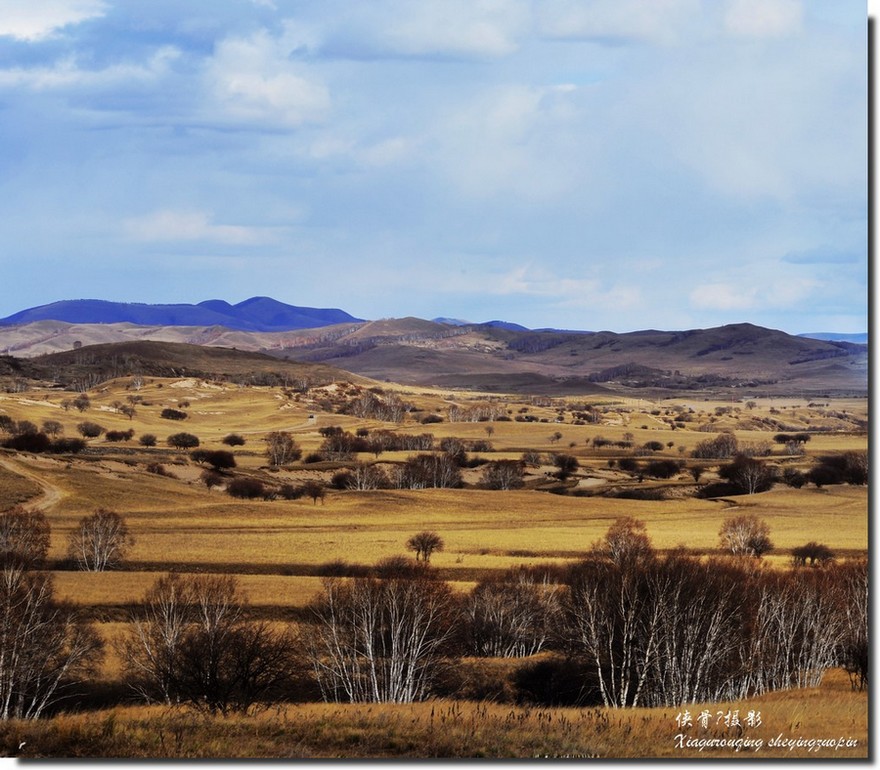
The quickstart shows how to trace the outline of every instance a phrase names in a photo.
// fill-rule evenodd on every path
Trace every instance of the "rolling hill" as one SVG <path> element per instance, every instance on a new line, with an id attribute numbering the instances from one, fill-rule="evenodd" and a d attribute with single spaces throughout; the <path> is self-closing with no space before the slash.
<path id="1" fill-rule="evenodd" d="M 65 368 L 85 360 L 83 350 L 101 360 L 144 355 L 144 347 L 133 354 L 131 344 L 149 340 L 166 346 L 149 354 L 167 369 L 189 369 L 216 375 L 229 366 L 228 374 L 239 375 L 248 364 L 240 357 L 212 357 L 211 348 L 263 354 L 258 370 L 273 358 L 325 365 L 376 380 L 450 388 L 539 393 L 597 393 L 615 389 L 694 390 L 733 388 L 779 392 L 794 391 L 863 393 L 867 391 L 868 347 L 850 341 L 796 336 L 746 323 L 680 331 L 646 330 L 626 333 L 529 329 L 512 323 L 496 321 L 474 324 L 451 319 L 389 318 L 364 322 L 343 311 L 290 306 L 267 297 L 255 297 L 235 305 L 213 299 L 194 305 L 152 305 L 83 300 L 56 303 L 26 310 L 0 321 L 0 352 L 19 359 L 58 355 L 36 361 Z"/>
<path id="2" fill-rule="evenodd" d="M 74 350 L 21 359 L 10 356 L 0 356 L 0 377 L 47 381 L 63 387 L 92 387 L 100 382 L 119 377 L 183 377 L 203 379 L 223 379 L 243 385 L 276 385 L 296 388 L 330 383 L 338 381 L 365 382 L 363 378 L 327 365 L 289 361 L 256 352 L 179 343 L 140 340 L 93 345 Z"/>

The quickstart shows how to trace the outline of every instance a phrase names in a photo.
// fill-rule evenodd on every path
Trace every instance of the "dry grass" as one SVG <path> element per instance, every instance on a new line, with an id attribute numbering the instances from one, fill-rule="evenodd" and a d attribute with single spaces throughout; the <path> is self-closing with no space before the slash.
<path id="1" fill-rule="evenodd" d="M 157 707 L 128 707 L 89 713 L 64 715 L 36 723 L 7 722 L 0 727 L 0 746 L 10 755 L 24 742 L 19 756 L 31 758 L 89 757 L 146 758 L 638 758 L 698 759 L 867 758 L 867 694 L 852 692 L 844 676 L 834 671 L 816 690 L 778 692 L 744 702 L 708 704 L 712 722 L 706 731 L 698 726 L 682 730 L 676 725 L 677 708 L 625 710 L 515 707 L 509 705 L 438 700 L 409 705 L 364 705 L 308 704 L 281 707 L 253 716 L 211 717 L 183 710 Z M 717 714 L 736 710 L 743 720 L 748 711 L 760 711 L 762 725 L 739 730 L 719 724 Z M 784 741 L 842 739 L 857 743 L 849 748 L 771 746 L 781 736 Z M 694 739 L 749 740 L 751 744 L 718 748 L 680 747 L 679 734 Z M 704 707 L 696 703 L 688 708 L 695 717 Z"/>
<path id="2" fill-rule="evenodd" d="M 1 466 L 0 467 L 0 510 L 4 510 L 18 504 L 26 502 L 40 494 L 42 488 L 34 482 Z"/>
<path id="3" fill-rule="evenodd" d="M 582 556 L 618 516 L 635 516 L 645 521 L 655 547 L 666 550 L 681 545 L 704 552 L 717 548 L 719 528 L 726 517 L 748 511 L 767 520 L 777 551 L 785 551 L 814 538 L 841 552 L 867 548 L 866 492 L 865 488 L 783 489 L 736 499 L 735 505 L 698 499 L 655 501 L 567 497 L 527 491 L 501 493 L 477 490 L 443 490 L 328 493 L 324 505 L 302 499 L 295 501 L 235 501 L 221 493 L 160 478 L 128 480 L 100 476 L 96 483 L 94 471 L 63 471 L 46 475 L 71 494 L 49 517 L 53 527 L 52 556 L 63 556 L 67 534 L 82 514 L 101 504 L 124 512 L 137 541 L 128 559 L 133 563 L 222 563 L 248 565 L 318 564 L 337 559 L 370 565 L 383 557 L 405 553 L 404 543 L 411 533 L 425 529 L 437 530 L 447 545 L 432 562 L 446 568 L 504 567 L 531 560 Z"/>
<path id="4" fill-rule="evenodd" d="M 102 677 L 112 683 L 121 668 L 112 643 L 126 630 L 118 610 L 139 601 L 164 569 L 178 566 L 200 572 L 235 572 L 255 611 L 279 620 L 294 616 L 320 589 L 317 566 L 336 560 L 365 565 L 405 552 L 405 540 L 417 530 L 437 530 L 446 545 L 431 561 L 466 591 L 483 570 L 582 557 L 620 515 L 642 519 L 656 548 L 714 552 L 724 518 L 750 512 L 767 521 L 776 549 L 767 561 L 784 566 L 790 548 L 816 539 L 841 554 L 866 553 L 868 495 L 866 487 L 787 488 L 717 501 L 691 498 L 658 501 L 562 496 L 537 491 L 493 492 L 475 489 L 328 493 L 324 501 L 238 501 L 198 483 L 201 468 L 161 444 L 171 432 L 194 432 L 207 448 L 222 448 L 221 437 L 233 432 L 246 436 L 248 444 L 235 451 L 240 471 L 257 472 L 264 463 L 262 438 L 270 430 L 290 430 L 307 454 L 321 445 L 320 427 L 369 428 L 489 440 L 496 451 L 488 457 L 517 459 L 524 449 L 575 454 L 593 478 L 621 479 L 606 462 L 627 452 L 593 449 L 588 443 L 598 436 L 619 442 L 630 432 L 636 445 L 658 440 L 666 447 L 658 456 L 680 459 L 713 433 L 696 429 L 706 425 L 718 431 L 728 418 L 715 419 L 715 409 L 732 403 L 676 400 L 654 404 L 637 399 L 615 399 L 601 425 L 556 424 L 556 409 L 510 397 L 506 403 L 513 416 L 525 405 L 541 422 L 474 423 L 388 424 L 318 411 L 310 397 L 290 398 L 277 389 L 218 386 L 190 380 L 152 380 L 138 393 L 144 400 L 132 422 L 111 407 L 129 394 L 121 380 L 91 392 L 93 408 L 84 414 L 61 409 L 57 391 L 0 395 L 0 413 L 32 421 L 59 420 L 70 437 L 84 419 L 113 430 L 136 429 L 134 443 L 88 442 L 104 454 L 72 458 L 15 455 L 16 471 L 0 467 L 0 507 L 28 499 L 45 506 L 52 529 L 51 558 L 64 558 L 68 534 L 80 518 L 101 506 L 122 512 L 136 539 L 125 571 L 101 574 L 54 572 L 57 595 L 91 610 L 109 647 Z M 64 716 L 39 724 L 0 725 L 0 746 L 12 751 L 24 739 L 27 756 L 210 757 L 640 757 L 705 758 L 707 753 L 675 748 L 675 709 L 624 711 L 518 708 L 496 704 L 438 701 L 408 706 L 351 706 L 316 704 L 288 706 L 253 717 L 208 718 L 176 710 L 128 708 Z M 866 695 L 851 692 L 846 678 L 836 671 L 819 690 L 777 693 L 729 708 L 761 709 L 765 725 L 745 737 L 855 737 L 860 746 L 832 756 L 866 756 Z M 735 418 L 772 416 L 796 424 L 831 425 L 818 410 L 797 399 L 762 400 Z M 425 413 L 444 414 L 450 400 L 467 405 L 487 400 L 487 395 L 385 385 L 415 403 Z M 866 448 L 865 434 L 818 432 L 807 446 L 810 454 Z M 687 429 L 670 429 L 663 412 L 683 406 L 695 409 Z M 830 409 L 866 417 L 865 400 L 836 401 Z M 180 424 L 159 418 L 161 409 L 183 404 L 190 417 Z M 815 756 L 804 749 L 789 752 L 763 746 L 756 758 Z M 740 441 L 772 441 L 773 431 L 737 431 Z M 308 467 L 271 476 L 279 482 L 321 473 Z M 161 462 L 178 478 L 166 478 L 144 471 L 147 461 Z M 161 445 L 151 451 L 137 446 L 137 435 L 156 433 Z M 404 461 L 410 452 L 383 454 L 382 462 Z M 709 757 L 743 756 L 714 749 Z M 728 705 L 712 704 L 713 715 Z M 709 734 L 728 737 L 714 727 Z"/>

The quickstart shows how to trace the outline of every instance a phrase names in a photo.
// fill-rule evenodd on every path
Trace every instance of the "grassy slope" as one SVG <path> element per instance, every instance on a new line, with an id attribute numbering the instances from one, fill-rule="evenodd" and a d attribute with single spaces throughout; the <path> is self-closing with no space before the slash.
<path id="1" fill-rule="evenodd" d="M 844 674 L 831 671 L 822 686 L 814 690 L 779 692 L 741 702 L 708 704 L 712 722 L 706 731 L 697 726 L 682 730 L 676 725 L 677 708 L 626 710 L 516 707 L 502 704 L 434 701 L 408 705 L 372 705 L 308 704 L 278 708 L 255 716 L 210 717 L 164 707 L 134 707 L 62 716 L 34 723 L 8 722 L 0 725 L 0 752 L 27 757 L 199 758 L 218 757 L 241 758 L 623 758 L 716 759 L 863 758 L 868 757 L 867 694 L 852 692 Z M 750 739 L 749 748 L 680 748 L 677 734 L 692 738 Z M 743 721 L 748 711 L 760 712 L 762 725 L 739 730 L 719 724 L 717 714 L 736 710 Z M 784 741 L 840 739 L 857 743 L 849 748 L 770 746 L 781 736 Z M 704 708 L 696 703 L 688 708 L 695 717 Z"/>

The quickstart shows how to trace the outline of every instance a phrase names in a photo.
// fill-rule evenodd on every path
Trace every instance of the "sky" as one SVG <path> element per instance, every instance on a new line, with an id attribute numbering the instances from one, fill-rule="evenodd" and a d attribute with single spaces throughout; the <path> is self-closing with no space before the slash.
<path id="1" fill-rule="evenodd" d="M 794 333 L 827 331 L 853 333 L 867 330 L 867 61 L 866 0 L 202 0 L 0 0 L 0 316 L 58 300 L 85 298 L 158 303 L 269 296 L 294 305 L 341 308 L 360 318 L 443 317 L 584 330 L 688 329 L 746 321 Z"/>

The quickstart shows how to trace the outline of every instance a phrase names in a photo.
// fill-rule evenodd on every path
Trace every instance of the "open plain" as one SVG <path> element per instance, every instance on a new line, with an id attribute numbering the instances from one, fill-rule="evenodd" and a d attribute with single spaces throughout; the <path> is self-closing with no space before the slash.
<path id="1" fill-rule="evenodd" d="M 705 756 L 673 748 L 675 713 L 654 709 L 622 715 L 605 711 L 530 710 L 510 688 L 523 661 L 498 660 L 496 675 L 508 684 L 492 690 L 496 705 L 460 700 L 367 710 L 305 704 L 285 708 L 276 718 L 239 716 L 221 729 L 211 719 L 129 705 L 118 645 L 136 608 L 159 576 L 168 573 L 235 576 L 253 617 L 308 633 L 310 606 L 328 578 L 365 575 L 386 559 L 408 555 L 407 538 L 422 530 L 437 532 L 444 543 L 430 558 L 435 574 L 464 598 L 481 582 L 518 567 L 566 569 L 593 553 L 616 520 L 639 519 L 657 554 L 684 553 L 698 559 L 729 559 L 718 537 L 730 517 L 753 515 L 767 524 L 772 547 L 748 569 L 789 571 L 793 549 L 813 540 L 828 547 L 840 563 L 866 558 L 868 543 L 867 485 L 848 483 L 811 483 L 811 471 L 823 458 L 866 453 L 867 401 L 856 397 L 739 397 L 719 392 L 651 399 L 623 394 L 576 397 L 527 396 L 343 380 L 256 386 L 210 378 L 134 376 L 107 379 L 88 389 L 88 407 L 71 407 L 71 392 L 38 381 L 0 393 L 0 412 L 11 435 L 20 424 L 51 425 L 56 436 L 77 436 L 84 421 L 100 424 L 101 432 L 72 454 L 0 449 L 0 511 L 18 505 L 44 513 L 52 530 L 47 560 L 57 598 L 71 602 L 94 622 L 107 647 L 92 693 L 79 708 L 102 707 L 102 718 L 115 724 L 103 749 L 78 715 L 55 716 L 45 726 L 5 727 L 5 736 L 30 735 L 24 755 L 111 755 L 129 744 L 133 756 L 446 756 L 450 746 L 437 744 L 427 714 L 444 713 L 470 743 L 447 755 Z M 866 693 L 851 691 L 843 671 L 831 671 L 821 693 L 805 688 L 752 699 L 794 733 L 821 698 L 839 698 L 840 707 L 823 711 L 823 730 L 855 736 L 859 743 L 834 756 L 865 756 Z M 388 447 L 327 448 L 334 433 L 367 439 L 387 433 L 413 438 L 430 434 L 430 454 L 459 452 L 460 479 L 446 488 L 411 488 L 388 481 L 370 489 L 351 488 L 345 473 L 370 467 L 390 481 L 417 451 Z M 68 556 L 68 540 L 82 519 L 100 508 L 122 515 L 134 542 L 114 571 L 78 571 Z M 773 481 L 751 494 L 711 493 L 729 460 L 700 456 L 699 446 L 720 436 L 735 436 L 740 448 L 773 469 Z M 168 438 L 183 431 L 197 437 L 199 451 L 231 453 L 235 466 L 215 470 L 191 448 L 169 446 Z M 491 489 L 484 474 L 487 464 L 506 460 L 522 469 L 516 489 Z M 273 433 L 291 436 L 300 452 L 280 464 L 269 460 L 266 441 Z M 512 744 L 508 728 L 517 723 L 537 731 L 536 718 L 557 726 L 543 739 Z M 405 405 L 393 418 L 352 406 L 365 403 L 365 393 L 376 401 Z M 261 493 L 247 499 L 228 494 L 236 477 L 259 481 Z M 229 738 L 251 724 L 255 737 L 234 748 Z M 195 745 L 179 731 L 186 720 L 207 743 Z M 329 719 L 348 736 L 317 739 Z M 405 739 L 398 731 L 409 713 L 420 728 Z M 311 739 L 284 731 L 293 723 L 310 725 Z M 560 473 L 559 455 L 575 458 L 568 473 Z M 795 433 L 809 437 L 785 444 L 774 436 Z M 672 463 L 663 474 L 649 470 L 658 460 Z M 783 483 L 796 473 L 803 483 Z M 169 420 L 169 409 L 185 416 Z"/>

